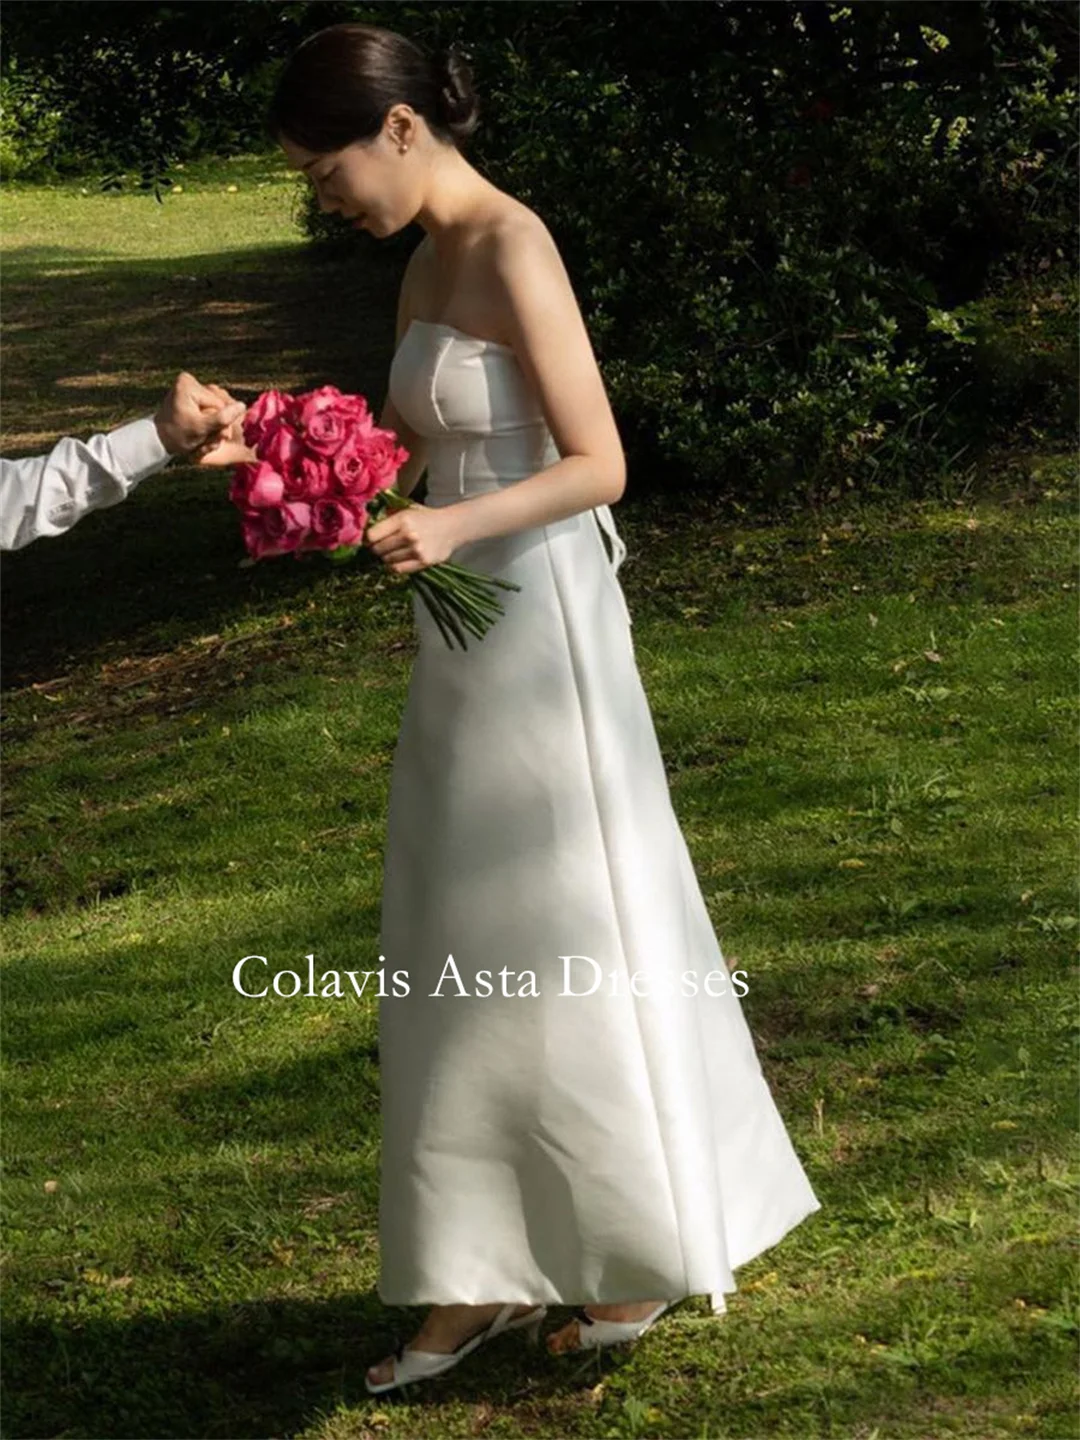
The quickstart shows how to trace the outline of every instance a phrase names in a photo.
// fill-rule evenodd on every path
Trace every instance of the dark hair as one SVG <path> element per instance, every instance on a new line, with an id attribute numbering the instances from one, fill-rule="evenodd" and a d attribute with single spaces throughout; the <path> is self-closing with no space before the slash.
<path id="1" fill-rule="evenodd" d="M 376 136 L 390 107 L 405 102 L 424 118 L 437 139 L 461 148 L 477 127 L 479 106 L 466 53 L 453 44 L 434 59 L 406 37 L 387 29 L 355 23 L 343 23 L 320 30 L 306 39 L 290 57 L 278 81 L 266 122 L 275 140 L 284 137 L 312 152 L 327 153 Z"/>

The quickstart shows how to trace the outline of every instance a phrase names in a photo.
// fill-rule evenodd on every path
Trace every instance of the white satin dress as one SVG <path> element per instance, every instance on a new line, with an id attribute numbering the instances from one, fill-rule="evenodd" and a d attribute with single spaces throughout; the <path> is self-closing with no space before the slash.
<path id="1" fill-rule="evenodd" d="M 521 585 L 498 593 L 506 612 L 483 639 L 451 651 L 420 600 L 412 602 L 419 639 L 392 766 L 379 943 L 389 993 L 380 1001 L 381 1153 L 379 1296 L 388 1304 L 611 1303 L 707 1294 L 713 1313 L 723 1312 L 735 1269 L 773 1245 L 820 1206 L 776 1109 L 708 914 L 672 804 L 654 726 L 635 660 L 629 610 L 616 572 L 627 552 L 607 506 L 534 528 L 459 546 L 452 560 Z M 510 348 L 440 323 L 413 321 L 392 359 L 389 393 L 400 415 L 429 445 L 427 505 L 451 505 L 529 478 L 560 458 L 538 400 Z M 406 970 L 410 994 L 393 994 L 388 976 Z"/>

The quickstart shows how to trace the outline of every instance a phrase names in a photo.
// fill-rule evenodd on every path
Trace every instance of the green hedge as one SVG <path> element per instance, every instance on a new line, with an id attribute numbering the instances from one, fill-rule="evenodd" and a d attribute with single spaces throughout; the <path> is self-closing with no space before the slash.
<path id="1" fill-rule="evenodd" d="M 279 62 L 306 32 L 347 17 L 395 27 L 433 48 L 457 39 L 469 48 L 484 113 L 468 154 L 480 171 L 541 214 L 559 244 L 592 335 L 631 461 L 631 487 L 704 489 L 738 508 L 825 503 L 854 490 L 932 491 L 945 477 L 975 477 L 987 449 L 1005 444 L 1071 443 L 1077 431 L 1075 142 L 1077 117 L 1076 22 L 1070 7 L 1049 3 L 900 3 L 584 4 L 547 0 L 543 4 L 71 5 L 83 26 L 55 27 L 50 83 L 96 96 L 64 134 L 118 166 L 141 154 L 149 185 L 171 156 L 194 154 L 222 137 L 262 143 L 260 108 Z M 416 227 L 381 243 L 318 214 L 309 200 L 302 223 L 314 242 L 399 264 L 420 235 Z M 4 24 L 18 65 L 43 64 L 46 4 L 7 3 Z"/>
<path id="2" fill-rule="evenodd" d="M 1060 442 L 1076 434 L 1077 394 L 1074 168 L 1077 88 L 1046 33 L 1060 17 L 1041 6 L 963 4 L 838 6 L 791 5 L 584 7 L 571 28 L 540 15 L 514 42 L 484 14 L 470 32 L 478 88 L 489 106 L 469 156 L 489 177 L 542 214 L 567 260 L 641 486 L 706 488 L 736 506 L 826 502 L 851 490 L 890 489 L 923 494 L 997 444 Z M 369 249 L 380 242 L 340 230 L 308 201 L 305 226 L 314 240 Z"/>

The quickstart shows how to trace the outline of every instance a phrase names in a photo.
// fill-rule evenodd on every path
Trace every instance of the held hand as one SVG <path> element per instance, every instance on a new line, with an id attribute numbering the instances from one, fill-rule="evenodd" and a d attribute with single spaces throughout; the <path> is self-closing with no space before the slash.
<path id="1" fill-rule="evenodd" d="M 254 463 L 258 458 L 256 452 L 245 444 L 243 437 L 243 412 L 225 428 L 192 451 L 188 457 L 189 461 L 201 466 L 222 467 L 245 463 Z M 206 388 L 214 395 L 221 406 L 234 402 L 228 392 L 215 384 L 210 384 Z"/>
<path id="2" fill-rule="evenodd" d="M 218 386 L 204 386 L 191 374 L 183 371 L 162 401 L 154 418 L 163 446 L 173 455 L 185 455 L 214 443 L 233 426 L 238 428 L 247 408 Z M 237 463 L 233 460 L 218 463 Z"/>
<path id="3" fill-rule="evenodd" d="M 395 573 L 407 574 L 448 561 L 462 542 L 453 506 L 435 508 L 414 502 L 410 507 L 390 515 L 369 526 L 363 542 Z"/>
<path id="4" fill-rule="evenodd" d="M 241 417 L 232 422 L 228 427 L 196 449 L 188 457 L 189 461 L 203 467 L 221 467 L 256 462 L 258 458 L 256 452 L 244 443 Z"/>
<path id="5" fill-rule="evenodd" d="M 235 433 L 230 430 L 217 439 L 198 448 L 189 458 L 193 463 L 201 467 L 224 467 L 247 463 L 255 463 L 258 459 L 256 452 L 245 445 L 238 429 Z"/>

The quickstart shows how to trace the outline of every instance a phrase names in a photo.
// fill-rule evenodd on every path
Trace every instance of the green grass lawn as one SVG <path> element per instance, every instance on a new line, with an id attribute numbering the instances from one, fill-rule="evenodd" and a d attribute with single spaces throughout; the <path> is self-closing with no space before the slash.
<path id="1" fill-rule="evenodd" d="M 695 1298 L 626 1354 L 557 1361 L 510 1335 L 405 1401 L 367 1397 L 362 1370 L 417 1326 L 421 1310 L 387 1310 L 377 1298 L 378 1068 L 374 1001 L 243 1000 L 230 985 L 236 960 L 257 952 L 278 968 L 375 968 L 388 773 L 415 639 L 401 585 L 373 561 L 348 568 L 280 560 L 247 569 L 225 477 L 175 467 L 64 536 L 4 557 L 4 1435 L 84 1437 L 726 1437 L 1072 1437 L 1077 1434 L 1075 711 L 1076 582 L 1070 456 L 1006 456 L 977 491 L 928 503 L 867 506 L 771 526 L 722 522 L 678 495 L 628 493 L 616 514 L 630 554 L 621 572 L 672 794 L 727 961 L 749 974 L 745 1009 L 775 1096 L 824 1208 L 742 1271 L 723 1320 Z M 180 367 L 251 397 L 260 387 L 334 383 L 384 399 L 398 272 L 374 259 L 311 263 L 292 220 L 296 184 L 276 162 L 240 160 L 190 169 L 169 199 L 8 185 L 3 201 L 6 346 L 3 452 L 18 455 L 146 413 Z"/>

